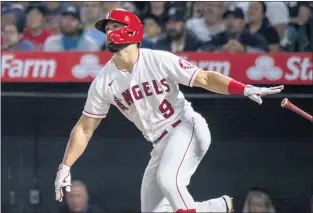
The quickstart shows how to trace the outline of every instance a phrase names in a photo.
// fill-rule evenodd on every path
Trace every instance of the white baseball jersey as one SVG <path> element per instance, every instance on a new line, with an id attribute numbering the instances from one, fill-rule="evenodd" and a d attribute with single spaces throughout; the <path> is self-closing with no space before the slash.
<path id="1" fill-rule="evenodd" d="M 108 112 L 111 104 L 115 105 L 121 112 L 126 117 L 136 125 L 138 129 L 142 132 L 146 139 L 152 142 L 156 140 L 162 133 L 167 128 L 172 124 L 177 121 L 186 110 L 191 109 L 191 104 L 185 98 L 179 89 L 178 83 L 192 87 L 195 78 L 200 69 L 179 57 L 169 52 L 146 49 L 140 49 L 138 58 L 131 73 L 122 71 L 117 68 L 112 57 L 107 63 L 94 80 L 90 86 L 83 114 L 87 116 L 98 118 L 105 118 Z"/>

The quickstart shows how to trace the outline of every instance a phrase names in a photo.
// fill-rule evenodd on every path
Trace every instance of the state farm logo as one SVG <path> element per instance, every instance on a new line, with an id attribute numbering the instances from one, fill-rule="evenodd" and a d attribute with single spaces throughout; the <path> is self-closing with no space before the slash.
<path id="1" fill-rule="evenodd" d="M 16 78 L 36 78 L 45 79 L 47 78 L 51 79 L 55 77 L 56 73 L 57 66 L 57 62 L 53 59 L 35 58 L 18 58 L 13 54 L 8 54 L 6 53 L 1 56 L 1 77 L 13 79 Z"/>
<path id="2" fill-rule="evenodd" d="M 248 78 L 252 80 L 261 80 L 264 78 L 273 81 L 281 79 L 283 75 L 283 73 L 282 69 L 276 66 L 274 61 L 271 57 L 267 56 L 261 56 L 256 59 L 255 64 L 253 67 L 248 68 L 247 73 Z"/>
<path id="3" fill-rule="evenodd" d="M 99 58 L 97 55 L 91 54 L 86 54 L 82 56 L 80 60 L 80 64 L 77 65 L 73 67 L 72 72 L 73 76 L 79 79 L 83 79 L 88 77 L 92 77 L 95 78 L 101 70 L 103 67 L 103 65 L 99 64 Z"/>
<path id="4" fill-rule="evenodd" d="M 256 59 L 254 66 L 248 68 L 247 73 L 247 77 L 252 80 L 260 80 L 265 79 L 273 81 L 280 80 L 295 81 L 299 80 L 304 81 L 312 81 L 313 75 L 313 71 L 312 58 L 300 55 L 298 56 L 292 55 L 286 59 L 277 60 L 280 67 L 275 66 L 275 63 L 272 57 L 268 56 L 261 56 Z M 281 66 L 284 70 L 280 69 Z M 279 55 L 277 58 L 278 59 Z"/>

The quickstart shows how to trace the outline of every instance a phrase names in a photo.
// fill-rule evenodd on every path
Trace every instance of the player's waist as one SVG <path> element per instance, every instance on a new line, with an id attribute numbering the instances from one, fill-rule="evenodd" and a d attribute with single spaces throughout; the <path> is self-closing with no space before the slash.
<path id="1" fill-rule="evenodd" d="M 188 109 L 183 110 L 183 112 L 178 116 L 170 121 L 166 122 L 168 123 L 164 125 L 165 127 L 166 128 L 161 130 L 157 132 L 156 132 L 152 135 L 148 135 L 149 139 L 148 140 L 154 144 L 158 143 L 159 142 L 166 137 L 169 133 L 175 129 L 183 122 L 190 119 L 190 118 L 195 116 L 197 113 L 190 107 L 186 108 Z"/>
<path id="2" fill-rule="evenodd" d="M 156 144 L 162 140 L 169 132 L 168 130 L 164 130 L 161 134 L 156 140 L 152 141 L 153 144 Z M 171 127 L 174 129 L 182 123 L 182 121 L 183 120 L 179 119 L 178 120 L 171 124 Z"/>

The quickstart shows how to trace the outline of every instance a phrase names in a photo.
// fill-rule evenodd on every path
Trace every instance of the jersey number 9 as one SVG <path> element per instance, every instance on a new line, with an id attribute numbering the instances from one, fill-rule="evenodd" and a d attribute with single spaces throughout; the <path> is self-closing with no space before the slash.
<path id="1" fill-rule="evenodd" d="M 164 99 L 160 105 L 159 108 L 160 111 L 166 119 L 170 118 L 174 113 L 174 109 L 171 104 L 166 100 L 168 99 Z"/>

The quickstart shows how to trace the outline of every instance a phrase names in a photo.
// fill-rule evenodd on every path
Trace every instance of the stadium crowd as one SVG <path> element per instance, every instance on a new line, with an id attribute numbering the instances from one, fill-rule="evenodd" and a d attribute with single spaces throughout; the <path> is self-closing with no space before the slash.
<path id="1" fill-rule="evenodd" d="M 106 51 L 105 35 L 94 28 L 95 21 L 105 17 L 112 8 L 121 8 L 129 10 L 137 14 L 140 18 L 144 27 L 144 37 L 141 47 L 164 50 L 173 52 L 190 51 L 225 52 L 313 52 L 313 2 L 307 2 L 190 2 L 159 2 L 155 1 L 145 2 L 62 2 L 58 1 L 54 2 L 17 2 L 1 2 L 1 42 L 2 50 L 11 51 Z"/>

